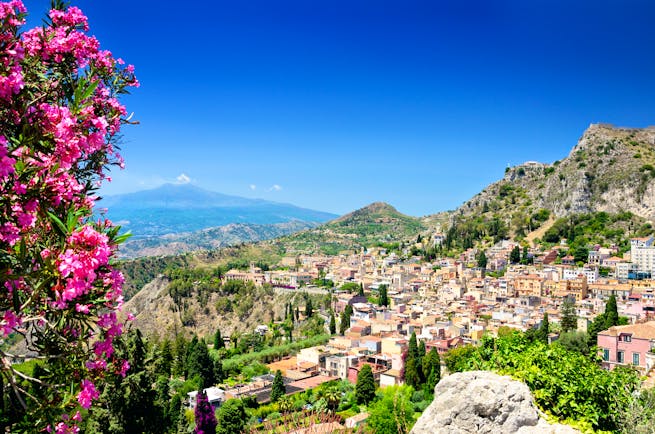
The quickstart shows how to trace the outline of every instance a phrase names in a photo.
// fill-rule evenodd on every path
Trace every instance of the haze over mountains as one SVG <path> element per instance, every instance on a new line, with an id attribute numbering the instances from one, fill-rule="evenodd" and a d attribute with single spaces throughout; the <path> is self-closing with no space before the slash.
<path id="1" fill-rule="evenodd" d="M 530 162 L 507 169 L 504 178 L 490 185 L 453 212 L 443 212 L 421 218 L 405 216 L 386 203 L 375 203 L 337 219 L 337 215 L 259 199 L 250 199 L 211 192 L 189 184 L 179 185 L 168 184 L 153 190 L 104 198 L 100 205 L 109 208 L 109 217 L 136 235 L 121 249 L 124 256 L 173 254 L 200 249 L 210 249 L 243 242 L 254 242 L 286 236 L 275 242 L 292 251 L 320 252 L 333 254 L 341 250 L 379 243 L 407 241 L 421 233 L 437 230 L 445 231 L 452 224 L 464 227 L 475 225 L 482 227 L 501 221 L 506 225 L 507 235 L 525 234 L 553 223 L 555 218 L 577 213 L 597 211 L 618 212 L 627 211 L 647 221 L 655 220 L 655 129 L 619 128 L 603 124 L 594 124 L 587 129 L 568 156 L 551 164 Z M 547 222 L 534 218 L 544 209 L 552 216 Z"/>
<path id="2" fill-rule="evenodd" d="M 155 189 L 120 195 L 104 197 L 99 203 L 99 208 L 107 208 L 107 217 L 122 227 L 123 232 L 130 231 L 133 236 L 119 249 L 122 257 L 131 257 L 183 253 L 191 250 L 216 248 L 241 242 L 253 242 L 277 237 L 313 227 L 337 217 L 333 214 L 299 207 L 289 204 L 227 195 L 211 191 L 189 184 L 165 184 Z"/>

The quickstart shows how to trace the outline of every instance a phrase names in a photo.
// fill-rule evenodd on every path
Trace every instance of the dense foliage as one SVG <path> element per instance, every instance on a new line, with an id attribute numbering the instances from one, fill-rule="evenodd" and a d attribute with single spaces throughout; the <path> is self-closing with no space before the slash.
<path id="1" fill-rule="evenodd" d="M 567 420 L 580 426 L 600 430 L 618 431 L 621 427 L 621 418 L 629 404 L 633 401 L 632 394 L 638 389 L 639 379 L 635 371 L 622 367 L 609 372 L 600 367 L 596 355 L 586 356 L 580 353 L 570 351 L 557 343 L 549 345 L 538 339 L 531 341 L 523 333 L 513 332 L 498 338 L 485 337 L 480 347 L 465 346 L 449 352 L 444 359 L 450 372 L 478 369 L 496 371 L 502 374 L 507 374 L 526 383 L 531 390 L 537 404 L 544 410 L 561 420 Z"/>
<path id="2" fill-rule="evenodd" d="M 0 3 L 0 173 L 0 326 L 3 338 L 13 333 L 21 334 L 29 349 L 41 358 L 31 377 L 14 369 L 11 354 L 1 352 L 0 378 L 4 387 L 0 421 L 13 430 L 41 430 L 46 428 L 60 432 L 75 431 L 84 411 L 97 399 L 103 377 L 118 372 L 125 374 L 128 368 L 113 350 L 114 340 L 122 331 L 115 314 L 122 302 L 121 289 L 123 277 L 113 266 L 112 259 L 119 241 L 118 229 L 106 220 L 92 221 L 95 194 L 110 164 L 123 165 L 116 146 L 119 130 L 128 120 L 126 111 L 117 98 L 131 86 L 138 86 L 132 68 L 101 48 L 98 39 L 89 35 L 87 19 L 80 10 L 55 0 L 43 25 L 23 32 L 26 10 L 21 0 Z"/>

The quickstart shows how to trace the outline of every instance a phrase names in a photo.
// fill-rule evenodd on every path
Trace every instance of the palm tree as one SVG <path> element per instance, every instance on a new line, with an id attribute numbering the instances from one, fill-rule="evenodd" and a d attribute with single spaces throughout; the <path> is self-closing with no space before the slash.
<path id="1" fill-rule="evenodd" d="M 334 386 L 324 389 L 322 396 L 325 400 L 330 411 L 334 412 L 339 405 L 340 404 L 342 395 L 338 388 Z"/>
<path id="2" fill-rule="evenodd" d="M 284 396 L 279 399 L 278 403 L 278 407 L 280 412 L 285 413 L 289 412 L 293 409 L 294 403 L 291 397 L 289 396 Z"/>

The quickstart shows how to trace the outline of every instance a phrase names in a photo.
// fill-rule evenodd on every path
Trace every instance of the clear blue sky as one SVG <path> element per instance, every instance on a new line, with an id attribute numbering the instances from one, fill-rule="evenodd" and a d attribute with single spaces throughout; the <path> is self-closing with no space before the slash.
<path id="1" fill-rule="evenodd" d="M 505 166 L 531 160 L 550 162 L 565 157 L 590 123 L 602 122 L 641 127 L 655 124 L 655 1 L 599 1 L 407 1 L 271 0 L 178 2 L 162 1 L 117 2 L 84 0 L 72 2 L 89 15 L 91 30 L 105 48 L 134 65 L 142 86 L 124 101 L 142 124 L 125 128 L 123 151 L 127 167 L 102 191 L 111 194 L 150 188 L 185 175 L 196 185 L 224 193 L 280 201 L 342 214 L 375 201 L 387 201 L 406 214 L 424 215 L 456 207 L 503 174 Z M 35 17 L 48 8 L 48 0 L 25 2 Z"/>

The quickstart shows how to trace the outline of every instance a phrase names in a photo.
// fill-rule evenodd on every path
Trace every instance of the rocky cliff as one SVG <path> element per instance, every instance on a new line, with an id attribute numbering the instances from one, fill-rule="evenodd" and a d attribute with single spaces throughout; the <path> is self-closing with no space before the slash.
<path id="1" fill-rule="evenodd" d="M 529 216 L 541 209 L 547 209 L 558 217 L 595 211 L 618 212 L 628 210 L 637 215 L 651 221 L 655 220 L 655 128 L 618 128 L 605 124 L 592 124 L 584 133 L 567 157 L 551 164 L 528 162 L 515 167 L 507 168 L 504 178 L 486 188 L 458 209 L 457 215 L 499 215 L 507 219 L 520 220 L 521 216 Z"/>
<path id="2" fill-rule="evenodd" d="M 442 379 L 435 388 L 434 400 L 421 416 L 412 430 L 410 434 L 462 434 L 466 433 L 521 434 L 574 434 L 579 432 L 567 425 L 551 424 L 541 418 L 528 388 L 524 383 L 486 371 L 473 371 L 453 374 Z"/>

